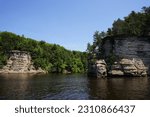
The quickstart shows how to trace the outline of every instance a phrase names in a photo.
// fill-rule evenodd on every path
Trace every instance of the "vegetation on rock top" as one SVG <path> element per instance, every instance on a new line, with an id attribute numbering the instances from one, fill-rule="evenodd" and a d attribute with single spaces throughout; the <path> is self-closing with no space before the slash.
<path id="1" fill-rule="evenodd" d="M 104 40 L 109 38 L 110 39 L 114 37 L 118 37 L 119 36 L 123 37 L 134 36 L 150 36 L 150 7 L 143 7 L 141 11 L 139 12 L 132 11 L 127 17 L 124 17 L 124 19 L 120 19 L 120 18 L 114 21 L 113 25 L 112 23 L 112 28 L 108 28 L 108 30 L 106 32 L 102 31 L 103 32 L 96 31 L 93 36 L 93 42 L 92 44 L 88 43 L 87 46 L 87 48 L 88 58 L 95 60 L 99 59 L 103 59 L 104 58 L 103 53 L 104 55 L 103 46 Z M 114 61 L 113 59 L 115 58 L 113 54 L 108 58 L 112 60 L 108 60 L 110 61 Z"/>
<path id="2" fill-rule="evenodd" d="M 15 34 L 10 32 L 0 32 L 0 68 L 1 68 L 5 65 L 7 61 L 9 56 L 9 52 L 13 50 L 27 51 L 30 52 L 35 68 L 37 68 L 41 67 L 42 69 L 47 71 L 51 73 L 51 72 L 60 73 L 66 72 L 77 73 L 85 72 L 86 70 L 86 58 L 87 60 L 86 52 L 75 51 L 71 51 L 66 49 L 63 47 L 56 44 L 49 44 L 44 41 L 38 41 L 18 35 Z"/>

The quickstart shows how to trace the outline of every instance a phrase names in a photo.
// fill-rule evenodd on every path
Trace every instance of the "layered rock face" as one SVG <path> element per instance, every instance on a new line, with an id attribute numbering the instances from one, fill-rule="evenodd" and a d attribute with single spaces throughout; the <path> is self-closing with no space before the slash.
<path id="1" fill-rule="evenodd" d="M 29 53 L 25 51 L 22 51 L 14 50 L 10 52 L 10 56 L 8 60 L 7 61 L 7 65 L 3 67 L 4 68 L 0 70 L 0 73 L 45 73 L 45 71 L 40 68 L 36 70 L 31 61 L 31 57 Z"/>
<path id="2" fill-rule="evenodd" d="M 115 62 L 115 64 L 111 66 L 111 68 L 109 74 L 113 76 L 115 75 L 115 76 L 119 75 L 117 76 L 125 76 L 123 75 L 128 76 L 147 76 L 147 69 L 143 63 L 144 62 L 140 59 L 137 59 L 133 58 L 132 60 L 128 59 L 122 59 L 118 62 Z"/>
<path id="3" fill-rule="evenodd" d="M 90 76 L 94 76 L 98 78 L 105 77 L 107 76 L 107 71 L 106 66 L 107 66 L 105 61 L 103 60 L 97 60 L 96 62 L 89 64 L 88 69 L 88 73 Z"/>
<path id="4" fill-rule="evenodd" d="M 119 37 L 113 37 L 115 38 L 108 39 L 104 42 L 104 46 L 103 46 L 105 53 L 105 58 L 109 57 L 111 53 L 112 54 L 115 56 L 116 56 L 116 61 L 113 63 L 115 64 L 111 66 L 111 69 L 109 73 L 116 75 L 123 75 L 140 76 L 146 76 L 147 74 L 150 75 L 150 37 L 123 37 L 125 38 Z"/>
<path id="5" fill-rule="evenodd" d="M 107 66 L 105 61 L 103 60 L 100 60 L 96 61 L 96 71 L 98 79 L 99 78 L 108 76 L 107 75 L 107 71 L 106 66 Z"/>
<path id="6" fill-rule="evenodd" d="M 108 66 L 105 68 L 107 68 L 106 72 L 111 76 L 125 76 L 123 75 L 130 76 L 145 76 L 150 75 L 150 37 L 107 37 L 103 40 L 103 44 L 102 46 L 104 54 L 104 59 L 106 62 Z M 94 74 L 97 74 L 97 70 L 95 70 L 96 73 Z M 109 63 L 113 61 L 114 61 L 114 63 Z M 95 64 L 95 68 L 97 67 Z M 112 59 L 113 57 L 113 60 Z"/>

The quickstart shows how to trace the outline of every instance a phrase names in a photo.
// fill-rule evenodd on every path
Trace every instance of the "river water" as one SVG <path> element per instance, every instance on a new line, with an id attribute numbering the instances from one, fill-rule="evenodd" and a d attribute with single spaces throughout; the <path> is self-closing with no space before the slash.
<path id="1" fill-rule="evenodd" d="M 84 100 L 116 100 L 125 99 L 123 100 L 132 99 L 141 100 L 150 99 L 150 78 L 113 78 L 97 79 L 92 77 L 90 78 L 88 77 L 84 74 L 70 74 L 68 75 L 56 74 L 38 75 L 24 74 L 6 74 L 0 76 L 0 99 L 13 100 L 35 100 L 39 99 L 46 100 L 58 100 L 62 99 L 79 100 L 77 99 Z"/>

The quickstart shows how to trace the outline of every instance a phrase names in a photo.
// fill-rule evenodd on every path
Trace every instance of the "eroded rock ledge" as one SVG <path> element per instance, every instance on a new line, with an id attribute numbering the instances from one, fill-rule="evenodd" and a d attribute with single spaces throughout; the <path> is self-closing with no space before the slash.
<path id="1" fill-rule="evenodd" d="M 136 76 L 134 77 L 139 76 L 147 76 L 147 66 L 146 68 L 142 60 L 140 59 L 132 58 L 134 59 L 121 59 L 120 61 L 113 63 L 115 64 L 111 66 L 111 70 L 109 72 L 110 75 L 115 76 L 113 75 L 126 76 Z"/>
<path id="2" fill-rule="evenodd" d="M 47 72 L 41 69 L 42 68 L 35 69 L 35 66 L 34 68 L 30 53 L 25 51 L 12 50 L 10 53 L 10 56 L 8 60 L 7 59 L 7 63 L 1 70 L 0 68 L 0 73 L 45 73 Z"/>
<path id="3" fill-rule="evenodd" d="M 106 77 L 107 75 L 110 76 L 131 76 L 136 77 L 145 76 L 149 75 L 147 73 L 148 68 L 146 67 L 141 59 L 135 59 L 137 58 L 129 59 L 124 59 L 126 58 L 122 59 L 118 61 L 114 62 L 115 63 L 111 66 L 110 70 L 108 67 L 105 61 L 103 60 L 97 60 L 93 65 L 92 63 L 89 67 L 89 72 L 90 70 L 89 74 L 97 77 L 98 78 Z"/>
<path id="4" fill-rule="evenodd" d="M 111 76 L 131 76 L 135 77 L 139 76 L 145 76 L 150 75 L 150 36 L 146 37 L 107 37 L 104 39 L 103 40 L 101 47 L 103 51 L 102 59 L 98 60 L 100 59 L 95 58 L 95 55 L 98 53 L 92 53 L 88 60 L 88 74 L 94 76 L 98 77 Z M 100 58 L 100 56 L 97 57 Z"/>
<path id="5" fill-rule="evenodd" d="M 93 62 L 88 65 L 88 74 L 91 76 L 95 76 L 99 78 L 104 77 L 108 76 L 107 75 L 107 67 L 106 69 L 107 65 L 105 61 L 106 60 L 98 60 L 95 62 Z"/>

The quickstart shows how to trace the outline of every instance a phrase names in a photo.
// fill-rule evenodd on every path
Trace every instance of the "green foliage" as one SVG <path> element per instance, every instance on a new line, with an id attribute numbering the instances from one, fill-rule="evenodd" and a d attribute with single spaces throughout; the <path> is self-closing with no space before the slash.
<path id="1" fill-rule="evenodd" d="M 150 7 L 143 7 L 141 12 L 136 12 L 132 11 L 127 17 L 124 17 L 124 19 L 118 19 L 113 22 L 112 27 L 113 28 L 107 28 L 109 29 L 105 32 L 102 32 L 96 31 L 93 36 L 93 42 L 92 44 L 88 43 L 87 45 L 87 49 L 88 57 L 89 62 L 93 62 L 98 59 L 104 58 L 104 54 L 103 45 L 106 39 L 110 37 L 121 36 L 150 36 Z M 114 63 L 117 58 L 113 53 L 114 52 L 110 52 L 110 54 L 106 59 L 107 63 L 111 65 L 112 64 Z M 113 44 L 113 38 L 112 40 L 112 46 Z M 108 36 L 107 37 L 107 38 L 104 37 Z"/>
<path id="2" fill-rule="evenodd" d="M 115 21 L 114 20 L 113 26 L 111 30 L 112 30 L 112 33 L 110 34 L 110 27 L 107 32 L 109 32 L 108 36 L 109 35 L 121 35 L 134 36 L 145 36 L 149 35 L 150 31 L 150 7 L 143 7 L 141 12 L 137 12 L 133 11 L 126 17 L 123 20 L 119 19 Z"/>
<path id="3" fill-rule="evenodd" d="M 0 54 L 0 69 L 5 65 L 7 60 L 7 56 L 2 54 Z"/>
<path id="4" fill-rule="evenodd" d="M 100 59 L 104 56 L 102 55 L 103 53 L 102 45 L 103 39 L 108 35 L 106 33 L 102 31 L 103 32 L 96 31 L 93 36 L 93 44 L 88 43 L 87 46 L 87 50 L 88 56 L 92 57 L 92 59 Z"/>
<path id="5" fill-rule="evenodd" d="M 73 51 L 67 50 L 63 47 L 55 44 L 49 44 L 42 40 L 43 41 L 39 41 L 39 42 L 29 38 L 25 38 L 23 34 L 23 36 L 20 36 L 10 32 L 0 32 L 0 66 L 1 68 L 5 65 L 8 58 L 7 57 L 7 56 L 11 50 L 17 50 L 26 51 L 30 52 L 35 68 L 37 69 L 40 67 L 45 70 L 49 72 L 53 72 L 62 73 L 66 70 L 70 72 L 77 73 L 86 71 L 87 57 L 86 59 L 87 55 L 85 52 Z"/>
<path id="6" fill-rule="evenodd" d="M 114 64 L 114 63 L 117 59 L 117 58 L 114 53 L 111 53 L 106 59 L 107 65 L 110 66 Z"/>
<path id="7" fill-rule="evenodd" d="M 71 66 L 73 72 L 76 73 L 84 72 L 84 68 L 82 63 L 79 58 L 74 58 L 71 64 L 72 68 Z"/>

